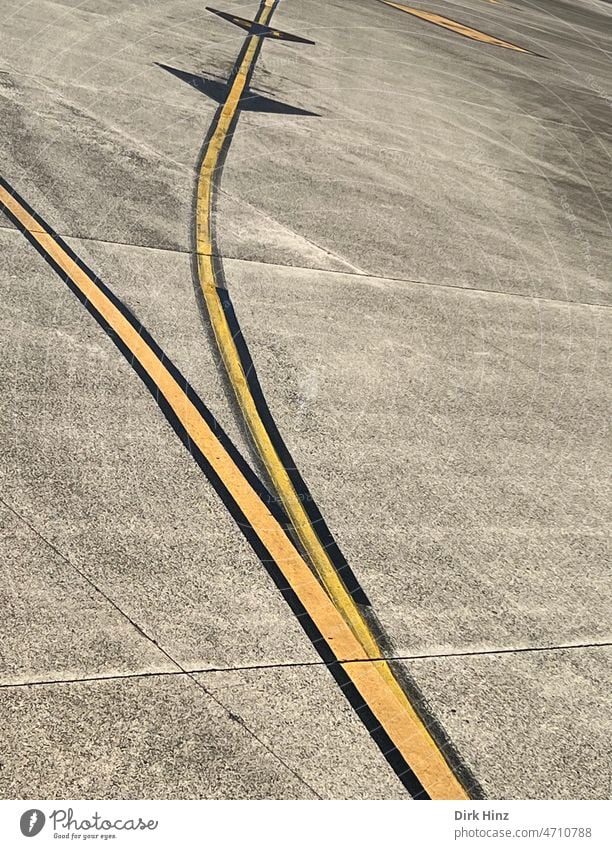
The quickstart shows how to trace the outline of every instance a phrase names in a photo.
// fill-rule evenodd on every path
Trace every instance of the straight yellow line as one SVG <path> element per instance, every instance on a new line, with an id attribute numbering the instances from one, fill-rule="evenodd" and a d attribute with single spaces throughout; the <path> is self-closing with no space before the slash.
<path id="1" fill-rule="evenodd" d="M 275 489 L 314 568 L 334 604 L 357 638 L 366 656 L 377 661 L 375 670 L 395 697 L 404 713 L 420 726 L 421 733 L 427 740 L 427 748 L 437 751 L 438 770 L 442 762 L 447 783 L 454 788 L 452 798 L 469 798 L 440 754 L 435 743 L 418 717 L 387 661 L 383 659 L 380 648 L 365 619 L 341 580 L 317 534 L 262 420 L 249 386 L 233 336 L 220 300 L 212 254 L 213 198 L 214 178 L 228 131 L 235 117 L 260 37 L 252 37 L 222 109 L 202 161 L 198 178 L 196 213 L 196 246 L 199 283 L 220 352 L 231 384 L 250 432 Z M 270 18 L 275 0 L 268 0 L 255 22 L 266 24 Z"/>
<path id="2" fill-rule="evenodd" d="M 513 43 L 508 42 L 475 29 L 438 14 L 428 12 L 388 0 L 381 0 L 384 4 L 397 9 L 424 20 L 474 40 L 527 54 L 534 55 L 533 51 L 521 47 Z"/>
<path id="3" fill-rule="evenodd" d="M 385 684 L 374 662 L 368 662 L 367 653 L 263 500 L 249 482 L 184 390 L 153 349 L 88 273 L 83 270 L 50 233 L 43 229 L 27 210 L 4 186 L 0 185 L 0 200 L 29 235 L 73 283 L 96 311 L 107 323 L 154 383 L 193 443 L 207 460 L 277 565 L 346 673 L 390 739 L 433 799 L 467 799 L 467 795 L 413 709 L 400 704 L 391 688 Z"/>

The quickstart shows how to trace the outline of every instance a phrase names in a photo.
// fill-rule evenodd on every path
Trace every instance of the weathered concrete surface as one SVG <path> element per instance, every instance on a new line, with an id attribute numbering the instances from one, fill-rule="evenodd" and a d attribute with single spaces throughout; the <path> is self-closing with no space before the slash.
<path id="1" fill-rule="evenodd" d="M 16 328 L 3 358 L 10 375 L 9 391 L 2 396 L 2 418 L 5 459 L 2 469 L 2 497 L 114 600 L 139 626 L 184 665 L 194 668 L 237 666 L 318 659 L 271 582 L 214 492 L 159 411 L 148 391 L 69 290 L 26 245 L 21 234 L 6 231 L 0 236 L 9 249 L 3 252 L 3 267 L 12 272 L 2 277 L 5 328 Z M 136 259 L 126 259 L 127 248 L 122 248 L 124 274 L 133 299 L 135 284 L 150 295 L 144 313 L 159 303 L 146 283 L 180 278 L 183 291 L 193 297 L 187 258 L 173 255 L 174 275 L 169 278 L 168 253 L 132 249 Z M 175 348 L 177 365 L 198 358 L 193 374 L 212 375 L 207 397 L 221 394 L 212 356 L 195 357 L 189 346 L 204 350 L 207 342 L 198 330 L 198 313 L 193 307 L 175 335 L 182 340 Z M 173 292 L 162 299 L 178 312 L 182 300 Z M 96 265 L 114 285 L 108 260 L 100 258 Z M 172 326 L 172 312 L 163 308 L 165 315 L 159 338 L 164 343 L 164 329 Z M 117 247 L 96 245 L 97 252 L 113 259 Z M 93 264 L 90 242 L 80 253 Z"/>
<path id="2" fill-rule="evenodd" d="M 2 578 L 3 624 L 0 657 L 3 684 L 19 684 L 34 680 L 40 681 L 69 679 L 89 674 L 98 675 L 173 669 L 174 665 L 140 634 L 134 625 L 124 616 L 69 563 L 20 518 L 3 505 L 0 506 L 0 524 L 2 539 Z"/>
<path id="3" fill-rule="evenodd" d="M 0 793 L 3 798 L 61 798 L 69 791 L 72 798 L 406 798 L 405 792 L 391 771 L 378 765 L 381 755 L 326 670 L 322 667 L 280 668 L 236 672 L 217 672 L 190 677 L 180 674 L 5 688 L 0 689 L 0 714 L 3 730 L 3 768 L 0 774 Z"/>
<path id="4" fill-rule="evenodd" d="M 611 594 L 606 529 L 610 520 L 607 474 L 608 435 L 606 426 L 609 388 L 607 371 L 612 323 L 608 309 L 378 279 L 233 262 L 227 264 L 238 312 L 260 368 L 263 387 L 288 442 L 351 563 L 359 575 L 399 654 L 597 641 L 609 639 Z"/>
<path id="5" fill-rule="evenodd" d="M 0 721 L 3 743 L 0 797 L 215 797 L 310 798 L 317 795 L 356 798 L 405 796 L 402 788 L 348 704 L 226 510 L 162 416 L 148 392 L 72 294 L 15 231 L 0 232 L 3 360 L 7 383 L 0 407 L 4 460 L 0 473 L 2 531 L 1 544 L 3 610 L 0 676 Z M 173 358 L 222 417 L 224 404 L 215 361 L 202 333 L 185 255 L 74 240 L 73 246 L 142 317 L 161 343 L 173 348 Z M 231 669 L 226 680 L 216 673 L 196 679 L 218 704 L 184 676 L 159 674 L 183 670 Z M 23 735 L 35 734 L 40 748 L 26 747 Z"/>
<path id="6" fill-rule="evenodd" d="M 573 45 L 564 43 L 562 60 L 549 61 L 479 44 L 369 0 L 352 3 L 358 22 L 343 4 L 289 2 L 279 12 L 279 25 L 296 25 L 290 12 L 295 9 L 304 32 L 319 40 L 319 48 L 268 49 L 256 77 L 280 96 L 322 113 L 322 118 L 291 118 L 289 131 L 279 133 L 277 116 L 246 114 L 236 133 L 223 186 L 371 274 L 582 301 L 609 302 L 607 241 L 610 231 L 610 198 L 605 196 L 612 155 L 610 92 L 612 72 L 602 53 L 591 45 L 590 32 L 574 35 Z M 430 9 L 546 54 L 547 46 L 532 35 L 528 22 L 542 23 L 542 15 L 520 7 L 525 26 L 518 35 L 505 19 L 505 10 L 473 2 L 469 6 L 431 3 Z M 585 12 L 585 24 L 599 27 L 607 45 L 611 39 L 609 9 L 600 14 Z M 554 20 L 545 15 L 546 26 L 554 28 Z"/>
<path id="7" fill-rule="evenodd" d="M 609 498 L 606 494 L 608 378 L 612 126 L 611 9 L 601 2 L 430 2 L 425 7 L 546 55 L 546 60 L 480 45 L 369 0 L 281 0 L 276 25 L 317 40 L 316 47 L 266 43 L 252 85 L 264 95 L 318 115 L 243 114 L 223 174 L 217 226 L 229 285 L 274 415 L 324 515 L 370 597 L 394 655 L 399 657 L 490 797 L 599 797 L 609 795 L 610 583 L 606 557 Z M 0 235 L 2 499 L 1 590 L 9 615 L 1 622 L 0 715 L 3 743 L 1 795 L 73 797 L 402 797 L 402 788 L 337 689 L 263 568 L 135 375 L 83 308 L 7 221 Z M 5 176 L 131 308 L 192 383 L 243 452 L 250 451 L 195 304 L 189 259 L 195 165 L 216 104 L 154 62 L 223 81 L 233 64 L 244 34 L 192 2 L 37 2 L 1 5 L 0 123 Z M 251 15 L 257 5 L 227 0 L 223 8 Z M 44 745 L 32 753 L 23 737 L 33 727 Z M 177 665 L 200 672 L 196 683 L 180 673 Z"/>
<path id="8" fill-rule="evenodd" d="M 612 705 L 610 691 L 601 686 L 612 674 L 612 654 L 609 649 L 589 648 L 580 650 L 538 652 L 414 661 L 408 664 L 412 675 L 427 694 L 429 706 L 441 719 L 456 744 L 466 755 L 475 773 L 483 777 L 485 791 L 493 798 L 515 797 L 520 787 L 520 798 L 609 799 L 612 791 L 612 773 L 609 752 L 609 718 Z"/>
<path id="9" fill-rule="evenodd" d="M 223 798 L 234 797 L 259 798 L 316 797 L 311 788 L 283 763 L 190 678 L 173 676 L 168 678 L 116 680 L 1 690 L 0 701 L 6 745 L 2 748 L 8 765 L 20 760 L 20 770 L 8 769 L 1 785 L 3 797 L 59 798 L 70 788 L 72 797 L 85 798 Z M 27 746 L 34 737 L 38 747 Z"/>
<path id="10" fill-rule="evenodd" d="M 326 669 L 320 667 L 279 667 L 267 670 L 240 670 L 199 675 L 198 679 L 214 697 L 218 698 L 251 729 L 263 743 L 281 754 L 284 761 L 324 798 L 407 798 L 404 789 L 390 770 L 371 770 L 373 762 L 380 761 L 381 754 L 373 742 L 362 745 L 360 721 L 331 679 Z"/>

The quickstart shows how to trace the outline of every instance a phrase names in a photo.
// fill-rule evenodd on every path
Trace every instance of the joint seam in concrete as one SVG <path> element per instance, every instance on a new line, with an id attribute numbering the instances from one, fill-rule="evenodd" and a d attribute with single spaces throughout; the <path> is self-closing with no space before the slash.
<path id="1" fill-rule="evenodd" d="M 490 289 L 473 286 L 463 286 L 459 284 L 443 283 L 390 276 L 374 272 L 358 272 L 340 269 L 329 269 L 313 266 L 294 265 L 268 261 L 248 259 L 224 254 L 223 259 L 233 262 L 274 267 L 291 270 L 338 275 L 345 275 L 360 278 L 401 283 L 405 285 L 447 289 L 513 298 L 580 307 L 611 309 L 612 305 L 598 302 L 588 302 L 557 298 L 551 298 L 532 294 Z M 113 246 L 185 255 L 190 256 L 192 252 L 185 248 L 156 246 L 66 233 L 54 231 L 60 238 Z M 16 228 L 0 224 L 0 231 L 11 233 L 20 233 Z M 335 254 L 330 255 L 343 263 L 345 260 Z M 310 242 L 308 243 L 323 250 L 327 250 Z M 216 258 L 217 254 L 212 253 L 211 257 Z"/>
<path id="2" fill-rule="evenodd" d="M 124 618 L 128 621 L 137 632 L 149 642 L 177 668 L 175 672 L 168 671 L 164 672 L 110 676 L 103 676 L 49 683 L 75 683 L 79 681 L 116 680 L 123 678 L 148 677 L 157 677 L 163 675 L 179 675 L 187 677 L 209 698 L 217 704 L 226 714 L 231 719 L 237 722 L 244 730 L 250 736 L 254 739 L 317 798 L 322 798 L 318 792 L 293 768 L 240 718 L 194 677 L 195 673 L 184 668 L 177 660 L 140 626 L 84 572 L 80 569 L 49 540 L 24 516 L 0 497 L 0 502 L 40 540 L 50 549 L 68 566 L 76 572 Z M 0 684 L 0 689 L 5 689 L 14 686 L 31 686 L 27 683 L 15 685 L 8 685 Z M 48 682 L 33 682 L 37 684 L 43 684 Z"/>
<path id="3" fill-rule="evenodd" d="M 302 662 L 287 662 L 221 667 L 207 667 L 188 669 L 179 666 L 175 671 L 164 670 L 85 676 L 77 678 L 53 679 L 40 679 L 7 683 L 0 683 L 0 689 L 8 689 L 35 686 L 48 686 L 128 679 L 202 675 L 206 674 L 276 670 L 300 668 L 315 668 L 327 666 L 323 661 L 306 661 Z M 612 641 L 544 646 L 533 646 L 439 653 L 408 655 L 387 655 L 383 658 L 388 661 L 405 661 L 436 660 L 452 658 L 491 656 L 503 654 L 536 653 L 604 648 L 612 648 Z M 336 661 L 340 663 L 377 663 L 379 659 L 356 659 Z"/>

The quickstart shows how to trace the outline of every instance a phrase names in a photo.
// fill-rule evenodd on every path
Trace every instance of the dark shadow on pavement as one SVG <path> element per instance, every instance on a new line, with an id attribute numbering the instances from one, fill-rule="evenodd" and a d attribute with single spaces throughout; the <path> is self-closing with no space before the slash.
<path id="1" fill-rule="evenodd" d="M 317 113 L 275 100 L 256 93 L 248 89 L 242 96 L 240 108 L 245 111 L 252 111 L 302 116 L 321 117 Z M 181 70 L 156 62 L 157 66 L 170 73 L 179 79 L 189 84 L 197 90 L 218 103 L 223 103 L 228 93 L 227 84 L 223 81 L 211 79 L 203 76 Z"/>

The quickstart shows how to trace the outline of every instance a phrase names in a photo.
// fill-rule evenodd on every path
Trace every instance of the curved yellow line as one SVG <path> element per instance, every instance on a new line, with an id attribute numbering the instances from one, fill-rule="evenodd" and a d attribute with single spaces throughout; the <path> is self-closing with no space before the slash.
<path id="1" fill-rule="evenodd" d="M 220 301 L 212 255 L 212 233 L 214 176 L 227 133 L 236 113 L 259 38 L 253 38 L 249 45 L 223 108 L 202 162 L 197 186 L 196 231 L 197 264 L 200 285 L 219 349 L 232 386 L 253 439 L 279 497 L 316 571 L 334 602 L 342 612 L 371 658 L 381 658 L 380 649 L 361 613 L 344 586 L 318 537 L 260 416 L 245 375 L 237 348 Z M 405 700 L 404 693 L 386 663 L 383 673 L 397 692 L 398 698 Z M 258 23 L 266 23 L 271 13 L 271 2 L 265 9 Z"/>
<path id="2" fill-rule="evenodd" d="M 196 246 L 199 283 L 220 353 L 232 387 L 252 437 L 274 487 L 313 567 L 332 601 L 361 645 L 366 657 L 379 662 L 372 664 L 378 676 L 384 680 L 405 713 L 410 725 L 417 726 L 427 748 L 442 758 L 436 770 L 446 773 L 445 781 L 452 785 L 454 795 L 447 798 L 465 799 L 469 797 L 440 753 L 436 744 L 415 711 L 381 651 L 376 639 L 361 612 L 344 585 L 317 534 L 260 416 L 243 369 L 237 348 L 221 302 L 212 255 L 213 197 L 215 182 L 214 177 L 229 128 L 235 117 L 260 37 L 252 37 L 222 109 L 204 155 L 198 176 L 196 214 Z M 267 0 L 261 14 L 255 18 L 255 22 L 266 24 L 271 16 L 274 0 Z"/>

